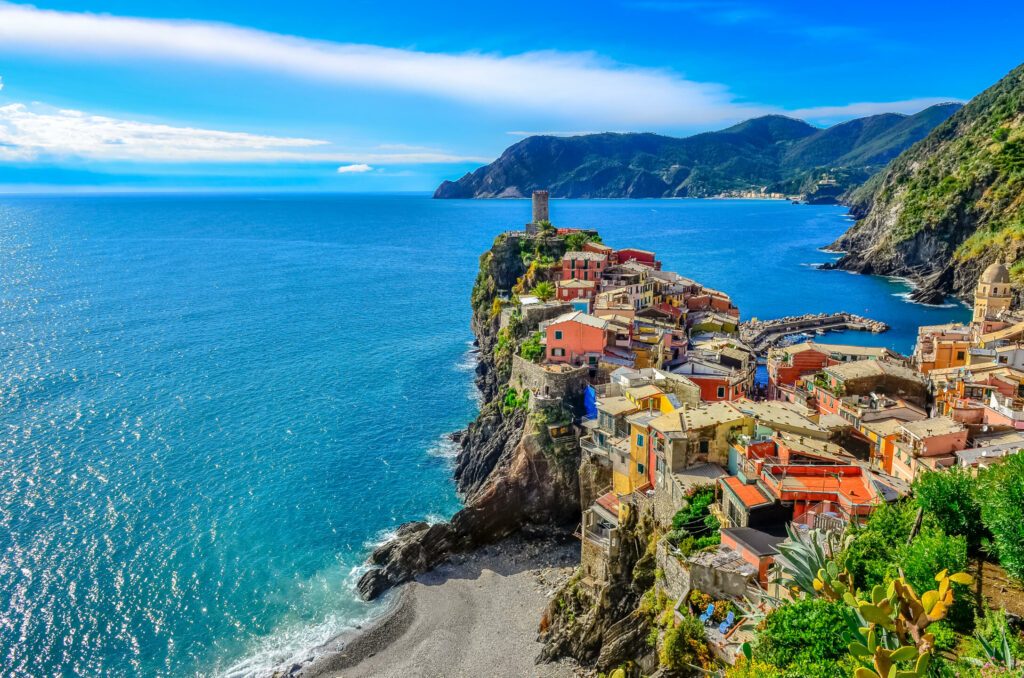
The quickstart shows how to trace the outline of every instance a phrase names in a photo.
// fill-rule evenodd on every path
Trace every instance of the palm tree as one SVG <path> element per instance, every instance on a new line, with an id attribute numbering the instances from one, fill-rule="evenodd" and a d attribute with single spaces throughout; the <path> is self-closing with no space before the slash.
<path id="1" fill-rule="evenodd" d="M 546 302 L 554 298 L 556 291 L 555 287 L 550 281 L 541 281 L 533 288 L 532 292 L 541 302 Z"/>

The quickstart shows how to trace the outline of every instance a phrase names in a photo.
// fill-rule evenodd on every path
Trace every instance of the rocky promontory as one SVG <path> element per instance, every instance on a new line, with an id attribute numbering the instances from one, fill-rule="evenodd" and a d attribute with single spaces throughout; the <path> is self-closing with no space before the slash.
<path id="1" fill-rule="evenodd" d="M 579 404 L 567 402 L 538 407 L 506 397 L 516 349 L 532 328 L 522 321 L 502 325 L 502 309 L 508 306 L 508 297 L 543 280 L 554 280 L 557 275 L 556 263 L 565 251 L 564 240 L 555 236 L 514 233 L 499 235 L 491 249 L 482 256 L 472 295 L 472 325 L 480 355 L 475 379 L 485 401 L 477 417 L 459 437 L 460 447 L 453 474 L 464 505 L 448 522 L 430 524 L 418 521 L 401 525 L 394 537 L 374 550 L 368 561 L 370 567 L 357 584 L 363 599 L 375 599 L 385 591 L 439 565 L 454 553 L 497 541 L 515 533 L 568 532 L 578 522 L 580 513 L 578 466 L 578 453 L 555 445 L 548 434 L 548 424 L 560 419 L 562 410 Z"/>

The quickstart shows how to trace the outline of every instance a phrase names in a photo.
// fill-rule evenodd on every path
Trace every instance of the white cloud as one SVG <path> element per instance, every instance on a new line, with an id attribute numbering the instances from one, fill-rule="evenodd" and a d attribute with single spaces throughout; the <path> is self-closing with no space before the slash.
<path id="1" fill-rule="evenodd" d="M 398 164 L 488 162 L 485 157 L 455 155 L 433 150 L 391 153 L 331 150 L 325 140 L 273 136 L 135 121 L 96 115 L 74 110 L 59 110 L 36 104 L 31 106 L 15 103 L 0 107 L 0 160 L 15 161 L 33 160 L 41 156 L 72 157 L 94 160 L 160 162 L 213 162 L 236 163 L 269 162 L 299 162 L 352 163 L 357 166 L 363 163 Z"/>
<path id="2" fill-rule="evenodd" d="M 739 103 L 723 85 L 691 81 L 672 71 L 619 64 L 590 53 L 540 51 L 508 56 L 478 53 L 444 54 L 360 44 L 333 43 L 208 22 L 150 19 L 54 11 L 0 2 L 0 51 L 31 50 L 54 56 L 113 58 L 155 58 L 258 69 L 348 85 L 412 92 L 483 106 L 554 115 L 603 126 L 699 125 L 739 119 L 766 112 L 767 108 Z"/>
<path id="3" fill-rule="evenodd" d="M 354 164 L 339 166 L 336 171 L 340 174 L 364 173 L 372 171 L 373 167 L 368 164 L 362 163 Z"/>
<path id="4" fill-rule="evenodd" d="M 962 103 L 962 100 L 951 98 L 937 98 L 922 98 L 891 102 L 864 102 L 835 106 L 826 106 L 798 109 L 790 112 L 792 116 L 812 120 L 836 120 L 867 116 L 885 113 L 897 113 L 912 114 L 936 104 L 953 102 Z"/>

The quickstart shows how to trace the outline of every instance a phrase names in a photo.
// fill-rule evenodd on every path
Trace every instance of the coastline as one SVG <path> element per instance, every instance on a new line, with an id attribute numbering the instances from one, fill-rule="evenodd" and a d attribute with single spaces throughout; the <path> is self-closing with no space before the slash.
<path id="1" fill-rule="evenodd" d="M 319 656 L 311 662 L 278 675 L 306 678 L 413 676 L 535 676 L 549 678 L 568 678 L 579 675 L 577 666 L 571 662 L 535 665 L 541 646 L 536 639 L 538 624 L 550 596 L 570 575 L 578 563 L 579 549 L 575 540 L 533 539 L 515 537 L 452 558 L 446 563 L 395 590 L 386 611 L 363 628 L 344 632 L 318 649 Z"/>

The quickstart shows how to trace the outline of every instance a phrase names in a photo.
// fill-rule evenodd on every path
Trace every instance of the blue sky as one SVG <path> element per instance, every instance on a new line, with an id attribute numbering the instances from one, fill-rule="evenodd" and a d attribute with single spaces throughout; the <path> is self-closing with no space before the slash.
<path id="1" fill-rule="evenodd" d="M 839 3 L 731 0 L 623 0 L 619 2 L 415 3 L 377 1 L 260 3 L 249 0 L 152 2 L 104 1 L 21 4 L 0 2 L 0 191 L 161 189 L 388 191 L 428 190 L 492 159 L 525 134 L 606 131 L 651 131 L 679 135 L 720 128 L 757 114 L 786 113 L 822 125 L 881 111 L 913 112 L 938 101 L 967 100 L 1020 63 L 1018 28 L 1024 19 L 1021 3 L 860 2 Z"/>

